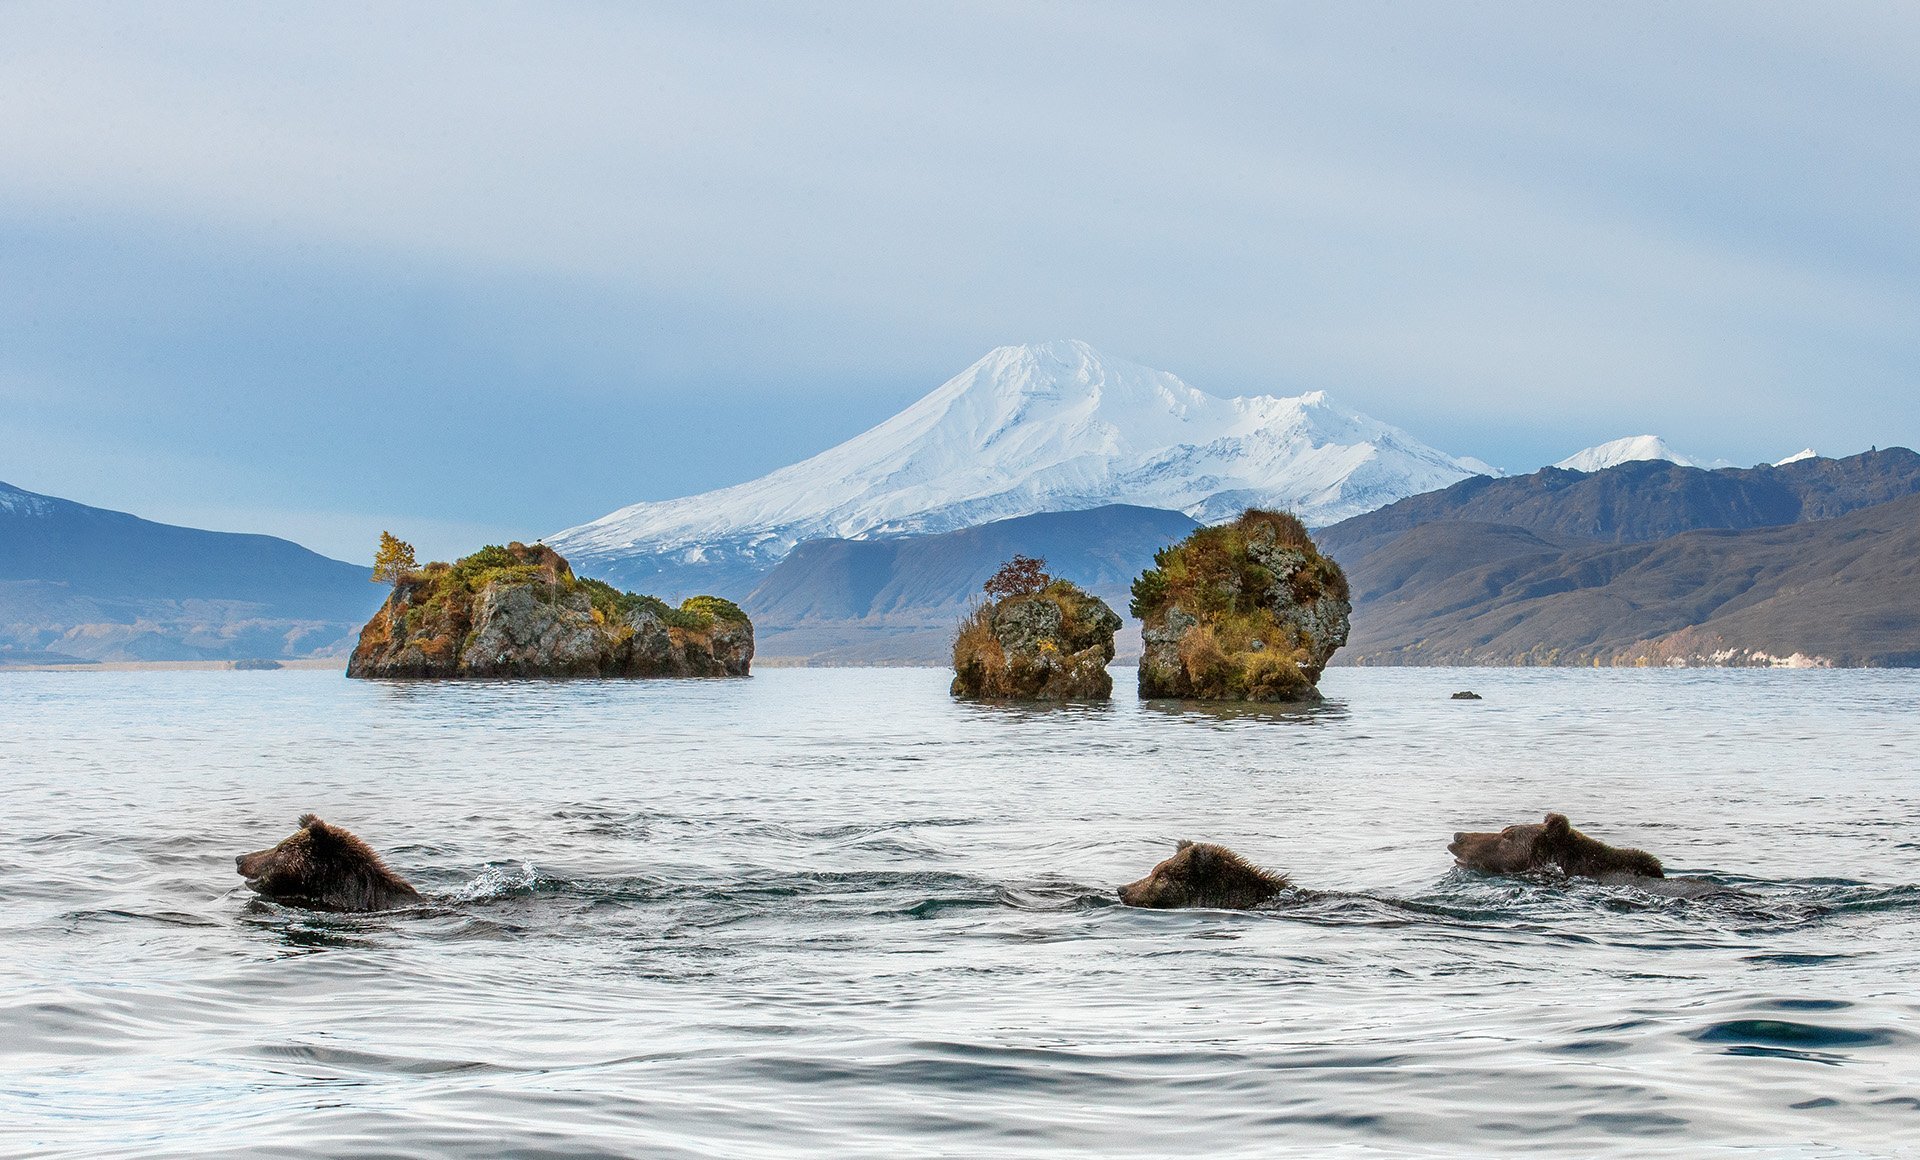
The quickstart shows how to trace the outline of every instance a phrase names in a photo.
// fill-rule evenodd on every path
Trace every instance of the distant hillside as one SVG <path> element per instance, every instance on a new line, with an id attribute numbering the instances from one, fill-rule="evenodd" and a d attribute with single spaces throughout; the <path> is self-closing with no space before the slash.
<path id="1" fill-rule="evenodd" d="M 1591 474 L 1548 469 L 1519 479 L 1473 480 L 1337 524 L 1317 536 L 1347 570 L 1356 597 L 1352 638 L 1336 664 L 1482 664 L 1749 663 L 1800 655 L 1848 665 L 1920 665 L 1920 579 L 1920 455 L 1897 448 L 1838 460 L 1808 459 L 1777 467 L 1707 471 L 1661 463 L 1629 463 Z"/>
<path id="2" fill-rule="evenodd" d="M 1472 477 L 1445 488 L 1404 499 L 1317 531 L 1316 540 L 1344 563 L 1357 559 L 1389 538 L 1422 524 L 1455 520 L 1520 528 L 1555 542 L 1641 542 L 1703 528 L 1744 529 L 1830 518 L 1920 492 L 1920 454 L 1896 447 L 1841 459 L 1809 458 L 1778 466 L 1708 470 L 1658 461 L 1629 462 L 1593 473 L 1551 468 L 1515 478 Z"/>
<path id="3" fill-rule="evenodd" d="M 93 660 L 166 660 L 301 656 L 343 650 L 386 593 L 368 580 L 369 568 L 329 559 L 283 539 L 170 526 L 0 484 L 0 662 L 75 658 Z"/>
<path id="4" fill-rule="evenodd" d="M 1016 553 L 1045 557 L 1050 573 L 1072 580 L 1105 599 L 1124 617 L 1130 583 L 1159 549 L 1186 536 L 1198 523 L 1181 513 L 1126 505 L 1111 505 L 1087 510 L 1024 516 L 945 533 L 876 540 L 818 540 L 802 543 L 771 571 L 743 603 L 756 625 L 759 657 L 823 663 L 948 663 L 953 627 L 999 565 Z M 1136 627 L 1132 652 L 1138 652 Z"/>

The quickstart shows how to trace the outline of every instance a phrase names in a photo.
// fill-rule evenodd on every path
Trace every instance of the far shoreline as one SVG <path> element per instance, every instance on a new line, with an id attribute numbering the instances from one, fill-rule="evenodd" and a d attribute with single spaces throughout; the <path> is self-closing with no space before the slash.
<path id="1" fill-rule="evenodd" d="M 280 670 L 234 670 L 234 660 L 159 661 L 113 661 L 68 663 L 0 664 L 0 672 L 127 672 L 150 671 L 232 671 L 345 670 L 347 657 L 275 659 Z"/>

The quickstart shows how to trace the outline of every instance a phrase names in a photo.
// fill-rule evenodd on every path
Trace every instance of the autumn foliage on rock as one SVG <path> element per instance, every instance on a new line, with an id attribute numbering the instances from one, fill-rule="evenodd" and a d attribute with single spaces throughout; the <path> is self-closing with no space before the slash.
<path id="1" fill-rule="evenodd" d="M 382 531 L 373 566 L 371 581 L 396 586 L 418 567 L 414 549 L 412 545 L 393 536 L 390 532 Z"/>
<path id="2" fill-rule="evenodd" d="M 992 600 L 975 608 L 961 623 L 955 636 L 953 696 L 971 699 L 1055 700 L 1105 699 L 1111 696 L 1112 680 L 1105 667 L 1115 655 L 1114 635 L 1122 623 L 1109 606 L 1069 581 L 1051 578 L 1043 569 L 1046 561 L 1016 554 L 982 586 Z"/>
<path id="3" fill-rule="evenodd" d="M 1054 579 L 1044 571 L 1046 560 L 1017 553 L 983 584 L 983 590 L 992 601 L 1014 596 L 1034 595 L 1044 590 Z"/>

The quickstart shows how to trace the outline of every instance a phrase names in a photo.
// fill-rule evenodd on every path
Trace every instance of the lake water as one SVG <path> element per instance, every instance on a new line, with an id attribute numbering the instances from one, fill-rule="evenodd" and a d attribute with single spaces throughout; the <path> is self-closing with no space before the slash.
<path id="1" fill-rule="evenodd" d="M 1920 1148 L 1920 673 L 1334 669 L 1311 711 L 1210 710 L 1138 704 L 1123 671 L 1114 705 L 1045 710 L 953 704 L 937 670 L 770 670 L 738 682 L 375 684 L 328 672 L 0 673 L 0 1154 L 103 1157 L 171 1155 L 723 1156 L 1084 1155 L 1898 1155 Z M 1545 810 L 1746 893 L 1694 901 L 1476 877 L 1450 867 L 1452 832 L 1538 819 Z M 278 842 L 309 809 L 362 835 L 435 900 L 416 912 L 330 917 L 256 901 L 233 872 L 233 855 Z M 1127 910 L 1111 892 L 1167 854 L 1179 837 L 1219 841 L 1324 893 L 1253 913 Z"/>

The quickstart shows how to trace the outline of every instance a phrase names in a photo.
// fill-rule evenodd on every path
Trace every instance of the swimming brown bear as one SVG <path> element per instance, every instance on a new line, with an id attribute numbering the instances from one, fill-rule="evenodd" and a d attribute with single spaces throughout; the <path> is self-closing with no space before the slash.
<path id="1" fill-rule="evenodd" d="M 1460 867 L 1488 874 L 1513 875 L 1555 870 L 1567 876 L 1598 879 L 1665 878 L 1661 860 L 1639 849 L 1612 847 L 1572 828 L 1566 815 L 1549 812 L 1542 823 L 1510 825 L 1496 833 L 1457 832 L 1448 847 Z"/>
<path id="2" fill-rule="evenodd" d="M 1178 841 L 1175 855 L 1157 864 L 1143 879 L 1118 887 L 1119 898 L 1125 905 L 1150 908 L 1199 907 L 1229 909 L 1253 909 L 1288 887 L 1288 878 L 1256 867 L 1230 850 L 1218 845 Z"/>
<path id="3" fill-rule="evenodd" d="M 299 830 L 274 847 L 236 857 L 237 869 L 253 890 L 276 901 L 323 910 L 348 912 L 382 910 L 422 900 L 413 886 L 387 868 L 376 853 L 359 838 L 308 813 L 298 820 Z"/>

